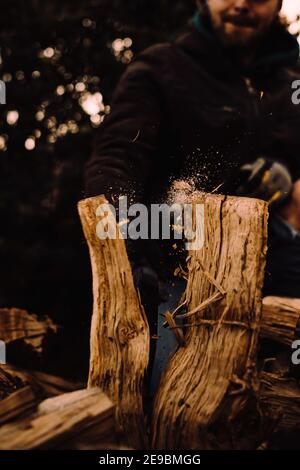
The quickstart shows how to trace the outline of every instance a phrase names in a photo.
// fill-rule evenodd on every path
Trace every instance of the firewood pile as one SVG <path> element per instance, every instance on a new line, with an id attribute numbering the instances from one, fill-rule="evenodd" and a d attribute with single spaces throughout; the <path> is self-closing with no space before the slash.
<path id="1" fill-rule="evenodd" d="M 300 429 L 300 395 L 299 372 L 291 363 L 292 344 L 300 335 L 300 299 L 269 297 L 262 299 L 262 293 L 267 245 L 267 205 L 259 200 L 199 193 L 192 203 L 205 204 L 204 248 L 188 252 L 185 292 L 176 310 L 165 314 L 166 325 L 175 335 L 178 345 L 163 374 L 151 406 L 147 403 L 148 389 L 147 372 L 151 339 L 146 315 L 134 283 L 124 241 L 121 237 L 101 239 L 97 237 L 97 207 L 106 201 L 103 195 L 79 202 L 79 212 L 91 259 L 94 301 L 90 345 L 90 368 L 87 388 L 41 372 L 22 370 L 10 365 L 0 365 L 0 449 L 78 448 L 131 448 L 179 450 L 206 449 L 260 449 L 277 448 L 282 442 L 297 441 Z M 42 339 L 46 332 L 56 328 L 48 318 L 41 322 L 29 314 L 3 309 L 0 313 L 0 338 L 4 341 L 21 341 L 41 354 Z"/>
<path id="2" fill-rule="evenodd" d="M 77 449 L 95 445 L 100 446 L 105 442 L 114 442 L 115 427 L 114 406 L 110 399 L 97 387 L 87 389 L 82 385 L 42 372 L 22 369 L 8 364 L 0 364 L 0 450 L 59 449 Z M 23 310 L 15 309 L 0 309 L 0 329 L 2 341 L 7 345 L 17 343 L 19 350 L 28 355 L 29 359 L 43 354 L 43 340 L 50 331 L 54 332 L 58 329 L 49 318 L 39 319 L 35 316 Z"/>

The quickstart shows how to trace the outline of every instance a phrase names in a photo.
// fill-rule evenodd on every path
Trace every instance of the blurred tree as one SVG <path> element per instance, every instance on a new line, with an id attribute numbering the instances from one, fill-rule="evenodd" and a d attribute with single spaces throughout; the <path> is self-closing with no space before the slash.
<path id="1" fill-rule="evenodd" d="M 16 306 L 41 314 L 48 314 L 64 328 L 61 344 L 57 346 L 53 366 L 54 371 L 63 371 L 68 362 L 68 373 L 75 373 L 76 368 L 87 364 L 88 340 L 92 298 L 89 260 L 76 209 L 77 201 L 84 197 L 82 180 L 84 163 L 89 156 L 92 138 L 108 112 L 111 94 L 120 75 L 136 53 L 154 42 L 166 40 L 184 28 L 194 9 L 194 1 L 164 0 L 157 1 L 133 0 L 126 2 L 119 0 L 51 0 L 1 1 L 3 14 L 0 18 L 0 77 L 7 85 L 7 104 L 0 107 L 0 216 L 2 221 L 0 231 L 0 306 Z M 77 354 L 73 354 L 75 343 Z"/>

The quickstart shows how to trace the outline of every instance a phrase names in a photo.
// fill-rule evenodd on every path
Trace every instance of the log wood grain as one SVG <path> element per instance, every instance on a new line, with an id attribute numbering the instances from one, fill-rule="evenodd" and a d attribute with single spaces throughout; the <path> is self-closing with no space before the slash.
<path id="1" fill-rule="evenodd" d="M 250 430 L 241 417 L 248 407 L 247 416 L 259 417 L 256 394 L 258 387 L 256 364 L 258 333 L 262 307 L 261 294 L 264 276 L 267 234 L 267 205 L 260 200 L 212 195 L 203 195 L 194 203 L 205 203 L 205 234 L 204 247 L 200 250 L 190 252 L 187 260 L 189 273 L 186 294 L 187 313 L 184 317 L 185 346 L 179 346 L 169 363 L 162 378 L 155 401 L 152 421 L 153 447 L 159 449 L 217 449 L 256 448 L 256 443 L 251 441 Z M 254 440 L 260 438 L 254 430 Z"/>
<path id="2" fill-rule="evenodd" d="M 143 407 L 143 382 L 149 359 L 149 346 L 150 338 L 148 322 L 137 292 L 134 285 L 130 264 L 128 259 L 124 240 L 119 237 L 115 239 L 99 239 L 96 233 L 96 228 L 100 218 L 95 215 L 98 206 L 107 202 L 103 195 L 79 201 L 78 207 L 84 233 L 89 247 L 93 277 L 93 295 L 94 299 L 91 329 L 89 386 L 99 386 L 110 398 L 116 406 L 116 413 L 118 429 L 129 446 L 136 448 L 144 448 L 148 445 Z"/>
<path id="3" fill-rule="evenodd" d="M 93 438 L 99 442 L 103 439 L 112 438 L 115 431 L 114 408 L 113 404 L 103 392 L 97 388 L 91 388 L 73 392 L 48 399 L 41 403 L 35 413 L 24 419 L 18 420 L 5 425 L 0 428 L 0 450 L 19 450 L 63 448 L 72 448 L 77 439 L 81 440 L 85 437 Z"/>
<path id="4" fill-rule="evenodd" d="M 268 296 L 263 299 L 263 310 L 260 335 L 263 338 L 269 339 L 277 343 L 290 347 L 294 340 L 300 338 L 298 327 L 300 318 L 300 299 L 294 298 L 286 298 L 282 297 Z"/>

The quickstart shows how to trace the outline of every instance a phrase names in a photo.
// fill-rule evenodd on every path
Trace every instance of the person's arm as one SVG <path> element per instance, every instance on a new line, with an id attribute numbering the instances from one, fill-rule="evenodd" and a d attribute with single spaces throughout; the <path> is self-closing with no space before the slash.
<path id="1" fill-rule="evenodd" d="M 119 197 L 124 195 L 128 196 L 128 205 L 135 203 L 144 203 L 145 196 L 151 187 L 157 166 L 157 148 L 161 119 L 161 103 L 158 84 L 160 68 L 157 62 L 162 59 L 156 46 L 141 54 L 126 70 L 115 91 L 111 104 L 111 112 L 101 125 L 95 142 L 92 155 L 86 166 L 85 179 L 86 198 L 102 194 L 117 207 Z M 156 311 L 152 304 L 158 304 L 158 271 L 157 267 L 159 254 L 153 256 L 153 251 L 157 250 L 156 242 L 151 240 L 131 240 L 126 240 L 127 251 L 131 265 L 136 286 L 139 288 L 146 311 L 152 326 L 151 330 L 155 331 Z"/>

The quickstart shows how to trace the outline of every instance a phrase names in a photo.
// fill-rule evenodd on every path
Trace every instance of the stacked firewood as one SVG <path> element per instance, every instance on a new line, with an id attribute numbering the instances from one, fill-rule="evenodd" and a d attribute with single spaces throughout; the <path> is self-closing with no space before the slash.
<path id="1" fill-rule="evenodd" d="M 280 431 L 294 435 L 298 433 L 300 388 L 297 379 L 293 376 L 289 362 L 282 365 L 277 357 L 276 344 L 280 344 L 289 360 L 292 354 L 291 344 L 296 335 L 300 309 L 299 301 L 271 298 L 261 301 L 267 245 L 267 204 L 259 200 L 197 193 L 192 196 L 192 204 L 205 204 L 204 248 L 187 253 L 187 286 L 185 294 L 175 312 L 166 312 L 166 323 L 176 336 L 178 345 L 165 370 L 154 398 L 150 428 L 145 421 L 145 375 L 148 367 L 150 334 L 146 316 L 134 287 L 124 242 L 121 237 L 101 239 L 97 237 L 97 224 L 104 221 L 97 212 L 98 207 L 108 201 L 102 196 L 80 201 L 79 212 L 90 252 L 93 274 L 94 305 L 92 324 L 90 376 L 89 383 L 101 387 L 116 405 L 117 428 L 130 446 L 137 448 L 148 446 L 158 449 L 255 449 L 268 447 L 274 435 Z M 274 345 L 266 354 L 260 354 L 266 339 Z M 108 207 L 105 221 L 113 221 Z M 178 317 L 182 317 L 180 327 L 176 322 Z"/>
<path id="2" fill-rule="evenodd" d="M 138 292 L 135 287 L 123 237 L 99 239 L 97 235 L 98 207 L 107 201 L 101 196 L 79 202 L 79 212 L 91 258 L 94 302 L 91 330 L 91 351 L 88 389 L 44 373 L 21 370 L 4 364 L 0 369 L 0 449 L 77 448 L 112 448 L 120 443 L 130 448 L 181 449 L 255 449 L 277 448 L 282 436 L 292 440 L 299 435 L 300 411 L 299 370 L 291 363 L 292 343 L 299 337 L 300 300 L 270 297 L 262 299 L 262 292 L 267 244 L 267 204 L 259 200 L 198 193 L 192 202 L 204 204 L 204 248 L 188 252 L 185 276 L 188 285 L 180 303 L 173 312 L 166 312 L 164 325 L 174 332 L 178 344 L 165 369 L 151 407 L 146 399 L 149 395 L 147 376 L 150 337 L 148 321 Z M 56 328 L 48 318 L 40 322 L 35 316 L 15 310 L 0 312 L 0 339 L 7 341 L 25 341 L 26 345 L 40 352 L 43 335 Z"/>

